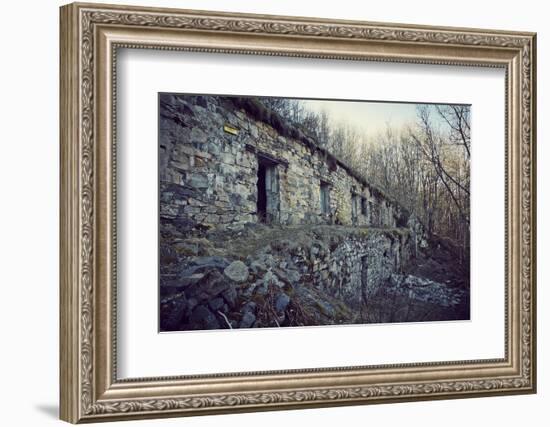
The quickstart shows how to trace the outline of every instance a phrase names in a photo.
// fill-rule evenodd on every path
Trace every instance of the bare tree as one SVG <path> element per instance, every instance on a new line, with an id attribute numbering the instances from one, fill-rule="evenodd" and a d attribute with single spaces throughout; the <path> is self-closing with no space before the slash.
<path id="1" fill-rule="evenodd" d="M 342 161 L 398 202 L 423 222 L 429 234 L 450 238 L 463 248 L 463 260 L 468 256 L 470 224 L 470 162 L 471 148 L 470 107 L 463 105 L 421 105 L 417 107 L 417 121 L 408 126 L 399 128 L 387 125 L 385 131 L 370 141 L 366 141 L 362 133 L 349 124 L 333 122 L 326 111 L 316 112 L 308 109 L 302 101 L 279 98 L 264 98 L 263 103 L 287 121 L 299 127 L 322 147 Z"/>
<path id="2" fill-rule="evenodd" d="M 430 165 L 437 179 L 427 186 L 425 193 L 430 187 L 425 209 L 430 209 L 434 225 L 429 224 L 428 228 L 433 231 L 437 231 L 459 243 L 465 255 L 469 246 L 470 216 L 470 169 L 469 165 L 470 155 L 470 134 L 469 109 L 464 106 L 438 106 L 434 107 L 420 105 L 417 109 L 418 121 L 416 128 L 410 130 L 410 137 L 424 158 Z M 443 130 L 437 129 L 432 119 L 431 115 L 434 110 L 442 120 Z M 438 185 L 445 191 L 438 191 Z"/>
<path id="3" fill-rule="evenodd" d="M 470 158 L 471 141 L 470 132 L 470 107 L 465 105 L 437 105 L 436 109 L 440 117 L 446 122 L 450 129 L 450 140 L 452 143 L 462 145 L 468 158 Z"/>

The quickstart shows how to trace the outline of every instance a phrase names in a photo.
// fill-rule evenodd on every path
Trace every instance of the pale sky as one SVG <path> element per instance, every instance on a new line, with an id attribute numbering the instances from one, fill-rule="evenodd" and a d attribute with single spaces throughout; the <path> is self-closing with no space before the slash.
<path id="1" fill-rule="evenodd" d="M 331 123 L 346 123 L 350 125 L 362 134 L 366 140 L 370 140 L 386 130 L 387 125 L 399 128 L 404 125 L 413 124 L 417 118 L 416 111 L 417 104 L 409 103 L 350 101 L 312 100 L 302 100 L 306 109 L 319 113 L 325 110 Z M 435 113 L 431 118 L 437 120 Z"/>

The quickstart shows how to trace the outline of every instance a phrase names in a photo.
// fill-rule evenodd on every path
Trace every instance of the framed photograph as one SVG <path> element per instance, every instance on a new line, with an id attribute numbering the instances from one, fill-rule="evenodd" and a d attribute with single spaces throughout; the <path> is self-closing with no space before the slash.
<path id="1" fill-rule="evenodd" d="M 531 33 L 87 4 L 72 4 L 61 7 L 61 219 L 60 348 L 61 419 L 74 423 L 85 422 L 528 393 L 536 392 L 535 241 L 536 230 L 535 129 L 536 36 Z"/>

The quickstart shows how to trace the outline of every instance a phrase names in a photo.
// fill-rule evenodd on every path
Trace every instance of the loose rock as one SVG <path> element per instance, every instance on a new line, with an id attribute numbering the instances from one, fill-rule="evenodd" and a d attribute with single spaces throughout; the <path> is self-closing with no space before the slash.
<path id="1" fill-rule="evenodd" d="M 256 320 L 256 316 L 250 312 L 245 312 L 240 323 L 239 327 L 242 328 L 251 328 Z"/>
<path id="2" fill-rule="evenodd" d="M 174 298 L 173 298 L 161 305 L 161 330 L 165 331 L 178 330 L 182 322 L 188 305 L 187 300 L 184 294 L 181 294 Z"/>
<path id="3" fill-rule="evenodd" d="M 234 261 L 228 266 L 224 269 L 224 274 L 230 279 L 238 283 L 245 282 L 248 278 L 249 273 L 248 268 L 242 261 Z"/>
<path id="4" fill-rule="evenodd" d="M 219 329 L 220 325 L 216 317 L 209 309 L 202 305 L 196 307 L 192 314 L 190 319 L 190 323 L 193 329 Z"/>
<path id="5" fill-rule="evenodd" d="M 275 301 L 275 308 L 278 313 L 280 313 L 284 312 L 288 305 L 290 301 L 290 297 L 284 293 L 280 293 L 277 297 Z"/>

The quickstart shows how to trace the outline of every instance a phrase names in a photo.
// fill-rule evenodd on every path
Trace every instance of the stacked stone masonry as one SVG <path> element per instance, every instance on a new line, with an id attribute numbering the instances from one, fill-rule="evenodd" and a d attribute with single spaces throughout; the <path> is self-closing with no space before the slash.
<path id="1" fill-rule="evenodd" d="M 461 289 L 408 274 L 408 267 L 427 243 L 422 224 L 342 162 L 320 147 L 299 128 L 284 122 L 280 117 L 252 98 L 201 96 L 161 94 L 160 99 L 159 159 L 160 181 L 160 256 L 161 330 L 175 330 L 335 324 L 394 321 L 427 320 L 422 310 L 434 304 L 446 308 L 430 314 L 434 320 L 467 318 L 462 310 L 465 292 Z M 387 304 L 376 307 L 386 297 L 394 309 L 400 300 L 404 308 L 387 311 Z M 447 272 L 447 266 L 424 260 L 423 264 Z M 415 300 L 423 303 L 411 309 L 409 302 Z"/>
<path id="2" fill-rule="evenodd" d="M 242 103 L 242 98 L 160 94 L 160 174 L 161 220 L 178 222 L 180 226 L 213 228 L 238 229 L 247 223 L 266 222 L 270 224 L 292 225 L 309 224 L 331 224 L 382 227 L 406 226 L 407 219 L 406 212 L 329 153 L 319 147 L 299 129 L 282 132 L 273 126 L 273 116 L 278 124 L 281 120 L 272 114 L 270 121 L 263 118 L 247 103 Z"/>

